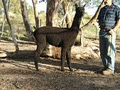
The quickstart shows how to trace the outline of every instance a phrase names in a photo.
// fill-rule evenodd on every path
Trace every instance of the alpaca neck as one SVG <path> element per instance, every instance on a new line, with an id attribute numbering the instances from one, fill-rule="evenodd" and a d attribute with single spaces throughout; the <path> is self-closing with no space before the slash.
<path id="1" fill-rule="evenodd" d="M 81 22 L 82 16 L 79 16 L 76 14 L 73 21 L 71 28 L 75 28 L 79 29 L 79 26 Z"/>

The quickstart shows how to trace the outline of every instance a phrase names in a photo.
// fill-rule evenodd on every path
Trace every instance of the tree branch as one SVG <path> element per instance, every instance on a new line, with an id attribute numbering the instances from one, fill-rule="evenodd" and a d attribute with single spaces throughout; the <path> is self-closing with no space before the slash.
<path id="1" fill-rule="evenodd" d="M 103 0 L 99 6 L 95 14 L 88 23 L 81 27 L 83 31 L 84 29 L 85 31 L 85 28 L 89 26 L 89 25 L 94 23 L 96 20 L 98 16 L 100 11 L 104 4 L 104 0 Z"/>

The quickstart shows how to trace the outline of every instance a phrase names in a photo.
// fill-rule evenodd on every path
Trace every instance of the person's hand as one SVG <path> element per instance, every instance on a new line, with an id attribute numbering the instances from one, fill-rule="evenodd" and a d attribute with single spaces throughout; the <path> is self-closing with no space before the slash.
<path id="1" fill-rule="evenodd" d="M 103 1 L 106 6 L 107 1 L 105 0 L 103 0 Z"/>
<path id="2" fill-rule="evenodd" d="M 102 0 L 105 2 L 106 2 L 106 0 Z"/>
<path id="3" fill-rule="evenodd" d="M 81 31 L 84 29 L 81 27 L 80 30 Z"/>
<path id="4" fill-rule="evenodd" d="M 114 29 L 110 29 L 109 32 L 111 35 L 115 32 L 117 31 Z"/>

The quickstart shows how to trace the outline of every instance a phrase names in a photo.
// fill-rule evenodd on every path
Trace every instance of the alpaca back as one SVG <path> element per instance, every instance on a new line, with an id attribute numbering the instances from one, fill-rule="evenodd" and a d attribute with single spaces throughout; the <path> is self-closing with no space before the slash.
<path id="1" fill-rule="evenodd" d="M 35 33 L 40 34 L 44 34 L 57 33 L 63 32 L 68 30 L 70 28 L 65 28 L 55 27 L 49 26 L 45 26 L 43 27 L 37 28 L 35 31 Z"/>

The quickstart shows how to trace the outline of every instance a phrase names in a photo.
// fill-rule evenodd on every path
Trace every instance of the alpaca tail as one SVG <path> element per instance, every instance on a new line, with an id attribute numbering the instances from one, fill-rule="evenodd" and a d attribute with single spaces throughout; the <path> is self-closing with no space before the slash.
<path id="1" fill-rule="evenodd" d="M 33 26 L 35 30 L 33 33 L 32 31 L 32 33 L 36 40 L 37 28 L 38 30 L 38 28 L 34 26 Z"/>

